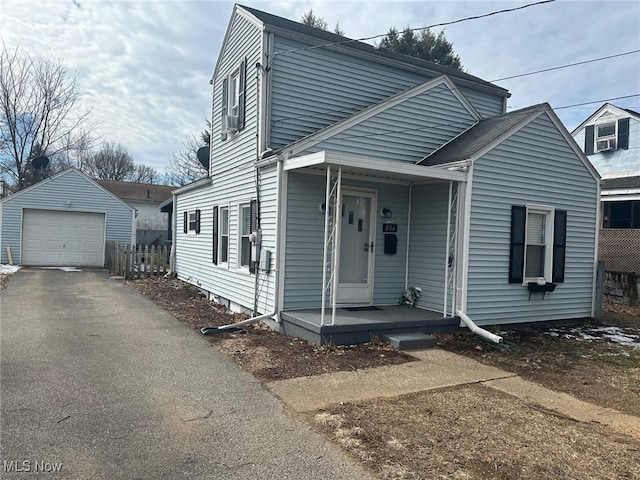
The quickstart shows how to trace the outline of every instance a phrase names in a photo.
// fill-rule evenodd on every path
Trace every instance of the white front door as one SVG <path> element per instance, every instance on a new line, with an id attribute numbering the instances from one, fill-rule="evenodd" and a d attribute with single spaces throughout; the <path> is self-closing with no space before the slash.
<path id="1" fill-rule="evenodd" d="M 375 193 L 351 191 L 342 191 L 342 202 L 341 228 L 339 249 L 338 288 L 336 299 L 338 303 L 371 303 L 372 299 L 373 274 L 375 247 L 375 221 L 376 197 Z"/>

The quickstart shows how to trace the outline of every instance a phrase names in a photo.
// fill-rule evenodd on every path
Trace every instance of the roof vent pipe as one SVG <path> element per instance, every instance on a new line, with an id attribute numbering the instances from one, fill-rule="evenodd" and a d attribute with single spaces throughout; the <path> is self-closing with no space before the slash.
<path id="1" fill-rule="evenodd" d="M 456 309 L 456 313 L 460 318 L 463 325 L 470 329 L 473 333 L 486 339 L 494 343 L 502 343 L 503 339 L 502 337 L 494 334 L 480 327 L 474 322 L 463 312 L 459 309 Z"/>

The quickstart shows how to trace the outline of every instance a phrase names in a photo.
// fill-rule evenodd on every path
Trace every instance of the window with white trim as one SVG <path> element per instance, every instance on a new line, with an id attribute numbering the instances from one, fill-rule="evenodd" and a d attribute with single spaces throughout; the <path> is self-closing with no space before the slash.
<path id="1" fill-rule="evenodd" d="M 198 234 L 200 233 L 201 215 L 201 211 L 198 209 L 194 210 L 186 211 L 185 210 L 183 218 L 183 232 L 186 234 L 194 232 L 194 233 Z"/>
<path id="2" fill-rule="evenodd" d="M 609 115 L 593 124 L 586 126 L 584 130 L 584 154 L 591 155 L 595 153 L 619 150 L 625 150 L 629 148 L 629 137 L 630 133 L 629 126 L 629 117 L 624 118 L 614 119 L 617 117 L 609 118 L 613 115 Z"/>
<path id="3" fill-rule="evenodd" d="M 229 83 L 228 114 L 237 117 L 238 115 L 239 100 L 240 88 L 240 70 L 238 69 L 232 73 L 229 78 Z"/>
<path id="4" fill-rule="evenodd" d="M 229 260 L 229 207 L 220 207 L 219 220 L 219 258 L 221 264 L 227 264 Z"/>
<path id="5" fill-rule="evenodd" d="M 252 221 L 251 216 L 252 209 L 250 203 L 239 205 L 239 250 L 240 254 L 239 261 L 239 266 L 249 268 L 251 259 L 251 245 L 250 238 Z"/>
<path id="6" fill-rule="evenodd" d="M 529 282 L 535 282 L 540 278 L 544 278 L 546 282 L 564 282 L 565 270 L 566 244 L 567 211 L 548 206 L 530 204 L 521 206 L 512 205 L 511 220 L 511 235 L 509 273 L 509 283 L 527 284 Z"/>
<path id="7" fill-rule="evenodd" d="M 221 132 L 221 140 L 226 140 L 244 128 L 245 106 L 246 72 L 246 60 L 244 60 L 228 75 L 222 79 Z"/>
<path id="8" fill-rule="evenodd" d="M 596 139 L 596 152 L 611 150 L 616 149 L 617 131 L 617 122 L 608 122 L 595 125 Z"/>
<path id="9" fill-rule="evenodd" d="M 552 248 L 551 244 L 553 223 L 552 220 L 553 209 L 527 208 L 524 277 L 524 282 L 535 281 L 541 277 L 550 283 L 551 279 L 551 260 Z"/>

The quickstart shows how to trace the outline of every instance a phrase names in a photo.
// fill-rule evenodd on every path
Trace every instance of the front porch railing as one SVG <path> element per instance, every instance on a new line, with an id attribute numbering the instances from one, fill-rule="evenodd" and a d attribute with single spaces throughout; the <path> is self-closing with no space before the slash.
<path id="1" fill-rule="evenodd" d="M 321 326 L 325 326 L 325 320 L 327 304 L 327 299 L 331 307 L 331 325 L 335 324 L 337 282 L 338 280 L 336 273 L 336 268 L 338 260 L 338 250 L 337 246 L 340 233 L 340 224 L 338 211 L 341 212 L 341 195 L 342 169 L 339 167 L 334 177 L 331 166 L 327 166 L 325 200 L 325 216 L 324 235 L 322 293 L 321 321 Z"/>

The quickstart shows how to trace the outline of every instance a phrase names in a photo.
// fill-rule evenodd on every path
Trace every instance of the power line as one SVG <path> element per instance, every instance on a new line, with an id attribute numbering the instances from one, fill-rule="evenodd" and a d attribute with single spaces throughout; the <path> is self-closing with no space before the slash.
<path id="1" fill-rule="evenodd" d="M 640 96 L 640 92 L 636 94 L 629 95 L 599 100 L 586 102 L 569 105 L 558 107 L 554 107 L 553 110 L 578 107 L 579 106 L 587 105 L 597 103 L 604 103 L 615 100 L 630 98 L 636 97 Z"/>
<path id="2" fill-rule="evenodd" d="M 552 3 L 557 0 L 542 0 L 537 2 L 531 3 L 517 7 L 509 8 L 491 12 L 484 14 L 467 17 L 451 21 L 438 23 L 423 27 L 410 28 L 409 31 L 416 31 L 427 30 L 431 28 L 440 27 L 483 18 L 505 13 L 512 12 L 543 4 Z M 287 50 L 279 52 L 274 52 L 274 57 L 280 55 L 298 52 L 299 51 L 305 51 L 328 47 L 336 45 L 342 45 L 374 39 L 386 36 L 388 34 L 379 34 L 367 37 L 363 37 L 356 39 L 350 39 L 318 45 Z"/>
<path id="3" fill-rule="evenodd" d="M 363 138 L 369 138 L 381 136 L 386 136 L 403 133 L 445 128 L 446 127 L 470 127 L 475 124 L 473 121 L 463 120 L 454 122 L 422 125 L 417 127 L 380 130 L 373 133 L 359 134 L 353 133 L 341 132 L 331 137 L 343 140 Z M 616 100 L 640 96 L 640 93 L 636 94 L 611 98 L 556 107 L 551 107 L 552 111 L 569 108 L 596 103 L 603 103 Z M 547 106 L 540 106 L 539 108 L 530 110 L 526 112 L 527 115 L 544 111 L 546 111 Z M 489 117 L 485 120 L 493 118 Z"/>
<path id="4" fill-rule="evenodd" d="M 561 69 L 576 66 L 600 61 L 604 60 L 628 55 L 640 52 L 640 49 L 627 52 L 621 53 L 584 61 L 567 64 L 564 64 L 559 66 L 551 67 L 535 71 L 519 74 L 501 78 L 488 81 L 492 83 L 495 82 L 527 76 Z"/>
<path id="5" fill-rule="evenodd" d="M 624 56 L 639 53 L 640 49 L 630 51 L 578 62 L 551 67 L 544 69 L 505 77 L 488 81 L 491 83 L 514 78 L 519 78 L 527 76 L 571 67 L 605 60 Z M 319 118 L 319 116 L 334 113 L 346 113 L 350 112 L 354 113 L 358 111 L 357 107 L 352 107 L 344 108 L 331 109 L 320 112 L 315 112 L 312 114 L 280 118 L 273 120 L 273 124 L 282 123 L 289 120 L 295 120 L 305 118 Z M 575 105 L 576 106 L 585 105 L 607 101 L 607 100 L 587 102 Z M 631 95 L 627 96 L 613 98 L 608 100 L 615 100 L 634 97 L 638 95 Z M 570 108 L 574 105 L 559 107 L 553 109 Z M 381 105 L 393 99 L 388 99 L 380 102 Z M 441 92 L 437 91 L 433 94 Z M 427 93 L 429 96 L 431 93 Z"/>

